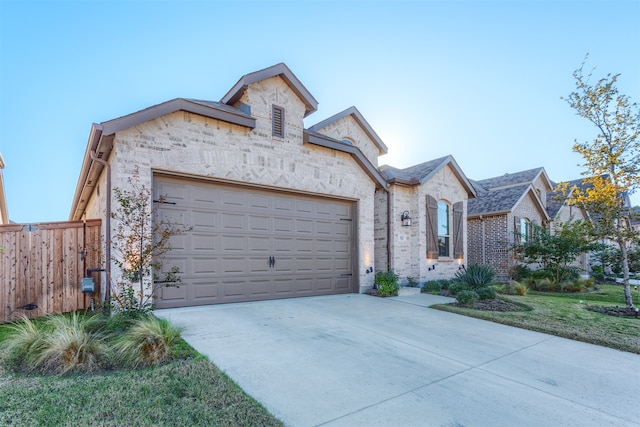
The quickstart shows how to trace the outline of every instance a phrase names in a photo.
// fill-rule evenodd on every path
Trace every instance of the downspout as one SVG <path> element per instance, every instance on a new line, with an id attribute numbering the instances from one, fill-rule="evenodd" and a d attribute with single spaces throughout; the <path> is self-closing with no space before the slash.
<path id="1" fill-rule="evenodd" d="M 387 228 L 386 226 L 387 232 L 387 239 L 386 243 L 387 253 L 387 271 L 391 271 L 391 202 L 390 198 L 391 194 L 391 191 L 387 191 Z"/>
<path id="2" fill-rule="evenodd" d="M 486 266 L 486 245 L 485 247 L 486 242 L 486 238 L 485 223 L 484 219 L 482 215 L 480 215 L 479 219 L 480 217 L 482 228 L 482 234 L 481 232 L 482 238 L 482 242 L 481 240 L 482 248 L 482 252 L 481 250 L 482 256 L 482 264 Z"/>
<path id="3" fill-rule="evenodd" d="M 97 157 L 95 150 L 90 150 L 90 157 L 92 160 L 101 164 L 105 167 L 106 173 L 106 214 L 105 229 L 106 227 L 105 236 L 106 245 L 105 252 L 106 259 L 105 266 L 106 275 L 105 286 L 105 303 L 110 301 L 111 259 L 111 220 L 111 175 L 110 164 L 106 161 Z"/>

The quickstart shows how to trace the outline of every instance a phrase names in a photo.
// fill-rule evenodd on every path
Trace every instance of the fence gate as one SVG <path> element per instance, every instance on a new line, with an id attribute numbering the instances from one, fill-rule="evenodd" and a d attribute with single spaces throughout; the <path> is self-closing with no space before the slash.
<path id="1" fill-rule="evenodd" d="M 62 222 L 0 225 L 0 322 L 5 322 L 19 318 L 21 314 L 31 317 L 40 317 L 50 314 L 77 311 L 90 307 L 90 294 L 86 295 L 81 292 L 81 280 L 86 274 L 87 269 L 102 267 L 103 263 L 101 255 L 101 221 L 97 219 L 84 222 Z M 100 274 L 93 274 L 96 285 L 95 300 L 100 301 Z"/>

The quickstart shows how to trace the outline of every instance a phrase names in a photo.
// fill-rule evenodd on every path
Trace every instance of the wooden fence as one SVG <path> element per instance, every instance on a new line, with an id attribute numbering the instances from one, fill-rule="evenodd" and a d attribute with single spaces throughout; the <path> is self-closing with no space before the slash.
<path id="1" fill-rule="evenodd" d="M 66 222 L 44 223 L 24 225 L 18 224 L 0 225 L 0 318 L 0 323 L 16 319 L 22 314 L 31 317 L 38 317 L 50 314 L 76 311 L 91 307 L 90 294 L 86 295 L 81 292 L 81 280 L 86 274 L 87 269 L 101 268 L 101 221 L 97 219 L 84 222 Z M 95 300 L 100 301 L 100 274 L 96 273 L 92 275 L 96 284 Z"/>

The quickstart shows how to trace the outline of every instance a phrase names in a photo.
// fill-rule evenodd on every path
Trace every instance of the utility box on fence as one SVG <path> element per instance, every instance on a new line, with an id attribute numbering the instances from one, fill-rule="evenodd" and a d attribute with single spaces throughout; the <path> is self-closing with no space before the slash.
<path id="1" fill-rule="evenodd" d="M 84 293 L 94 293 L 95 291 L 95 284 L 93 278 L 89 277 L 84 277 L 86 278 L 82 278 L 81 286 L 83 294 Z"/>

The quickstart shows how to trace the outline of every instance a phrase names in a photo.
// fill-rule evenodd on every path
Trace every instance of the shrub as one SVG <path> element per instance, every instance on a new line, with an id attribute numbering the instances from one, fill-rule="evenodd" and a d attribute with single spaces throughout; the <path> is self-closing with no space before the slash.
<path id="1" fill-rule="evenodd" d="M 460 291 L 459 291 L 456 297 L 457 301 L 461 304 L 466 305 L 471 305 L 478 299 L 478 295 L 475 291 L 469 290 L 462 290 Z"/>
<path id="2" fill-rule="evenodd" d="M 384 272 L 380 271 L 375 274 L 374 282 L 377 286 L 378 292 L 379 294 L 384 296 L 397 295 L 399 287 L 398 282 L 398 275 L 391 271 Z"/>
<path id="3" fill-rule="evenodd" d="M 531 274 L 531 269 L 527 266 L 522 264 L 518 264 L 514 266 L 513 266 L 510 271 L 510 275 L 515 281 L 519 281 L 530 276 Z"/>
<path id="4" fill-rule="evenodd" d="M 497 296 L 496 291 L 491 287 L 486 286 L 488 287 L 477 288 L 475 292 L 477 293 L 479 299 L 484 300 L 491 299 L 495 299 Z"/>
<path id="5" fill-rule="evenodd" d="M 418 281 L 416 281 L 414 277 L 410 276 L 407 276 L 407 287 L 418 287 L 419 285 Z"/>
<path id="6" fill-rule="evenodd" d="M 135 367 L 157 365 L 170 359 L 172 347 L 180 336 L 181 332 L 180 328 L 173 327 L 167 320 L 157 318 L 151 314 L 149 314 L 138 320 L 121 335 L 117 339 L 114 345 L 114 348 L 118 361 L 128 367 Z"/>
<path id="7" fill-rule="evenodd" d="M 465 282 L 461 282 L 455 281 L 451 283 L 450 282 L 448 289 L 449 293 L 453 295 L 457 295 L 460 291 L 470 290 L 470 285 Z"/>
<path id="8" fill-rule="evenodd" d="M 438 294 L 442 289 L 442 284 L 440 280 L 436 280 L 432 281 L 429 281 L 424 283 L 423 287 L 421 292 L 425 293 Z"/>
<path id="9" fill-rule="evenodd" d="M 495 270 L 493 267 L 486 265 L 472 264 L 462 271 L 458 271 L 455 275 L 455 280 L 459 282 L 467 283 L 471 289 L 476 289 L 487 286 L 494 281 L 496 274 Z"/>

